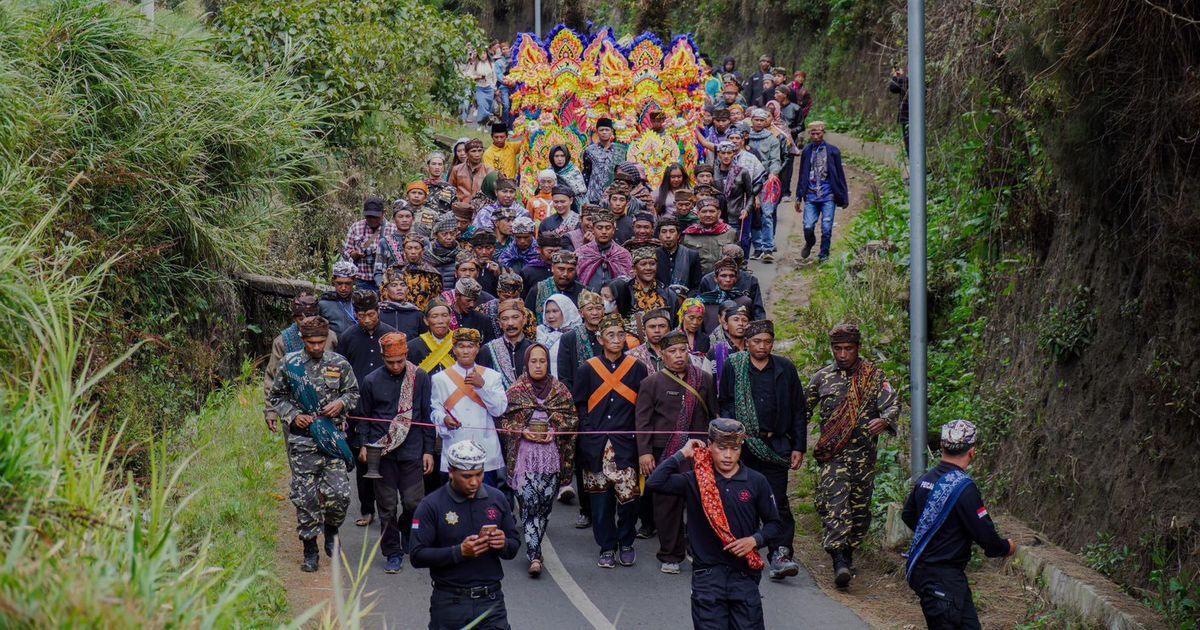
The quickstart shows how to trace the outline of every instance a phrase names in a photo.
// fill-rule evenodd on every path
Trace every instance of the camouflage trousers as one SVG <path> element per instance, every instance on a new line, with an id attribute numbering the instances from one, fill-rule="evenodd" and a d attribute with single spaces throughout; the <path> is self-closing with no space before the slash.
<path id="1" fill-rule="evenodd" d="M 857 549 L 864 540 L 869 528 L 871 519 L 871 499 L 873 492 L 875 469 L 874 458 L 857 453 L 852 456 L 841 456 L 820 465 L 820 477 L 817 488 L 815 506 L 822 521 L 824 532 L 822 544 L 826 551 Z"/>
<path id="2" fill-rule="evenodd" d="M 290 489 L 290 500 L 296 508 L 298 534 L 301 539 L 313 539 L 323 531 L 323 525 L 339 527 L 345 519 L 350 500 L 350 481 L 346 466 L 342 460 L 329 457 L 319 452 L 312 437 L 291 434 L 287 436 L 288 446 L 288 459 L 292 474 Z"/>

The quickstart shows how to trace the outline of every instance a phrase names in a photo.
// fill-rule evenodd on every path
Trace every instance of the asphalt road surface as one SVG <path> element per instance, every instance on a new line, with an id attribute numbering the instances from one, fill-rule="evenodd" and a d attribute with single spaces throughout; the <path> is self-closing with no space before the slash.
<path id="1" fill-rule="evenodd" d="M 690 564 L 685 562 L 679 575 L 661 574 L 656 558 L 657 540 L 638 540 L 634 546 L 639 556 L 634 567 L 598 568 L 595 563 L 598 550 L 590 530 L 574 529 L 578 506 L 556 503 L 543 545 L 545 570 L 539 580 L 528 578 L 524 545 L 515 559 L 505 562 L 504 591 L 510 626 L 517 629 L 540 629 L 690 628 Z M 767 628 L 851 630 L 870 627 L 848 609 L 825 595 L 802 567 L 800 576 L 776 583 L 764 577 L 760 586 Z M 365 627 L 376 628 L 420 629 L 428 627 L 431 586 L 428 571 L 411 568 L 407 556 L 402 573 L 391 575 L 383 573 L 383 559 L 376 550 L 366 577 L 365 602 L 375 605 Z M 373 548 L 379 539 L 378 521 L 367 528 L 353 525 L 360 512 L 355 498 L 341 534 L 345 552 L 354 566 L 365 544 Z M 780 208 L 777 241 L 781 261 L 788 246 L 788 235 L 800 226 L 790 201 Z M 768 296 L 781 265 L 750 262 L 764 292 Z"/>

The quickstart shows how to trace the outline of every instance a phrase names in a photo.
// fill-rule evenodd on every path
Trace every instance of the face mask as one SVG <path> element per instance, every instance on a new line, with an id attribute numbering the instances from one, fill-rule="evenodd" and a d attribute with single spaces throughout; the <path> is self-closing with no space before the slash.
<path id="1" fill-rule="evenodd" d="M 607 300 L 607 298 L 604 302 L 604 310 L 606 314 L 610 314 L 616 312 L 617 308 L 615 301 Z"/>

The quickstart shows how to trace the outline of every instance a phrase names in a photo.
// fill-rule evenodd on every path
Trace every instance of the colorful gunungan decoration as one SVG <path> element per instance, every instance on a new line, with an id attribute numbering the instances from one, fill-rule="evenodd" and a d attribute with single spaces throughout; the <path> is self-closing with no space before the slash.
<path id="1" fill-rule="evenodd" d="M 536 172 L 549 164 L 549 152 L 555 145 L 566 145 L 577 167 L 582 167 L 582 155 L 600 118 L 612 119 L 617 141 L 629 144 L 628 159 L 643 165 L 649 185 L 657 186 L 668 164 L 681 161 L 690 173 L 700 158 L 693 133 L 700 125 L 700 113 L 704 105 L 697 48 L 689 35 L 677 36 L 667 47 L 654 34 L 644 33 L 623 46 L 607 27 L 588 38 L 561 24 L 549 32 L 544 41 L 529 33 L 518 34 L 510 70 L 505 80 L 513 89 L 511 101 L 515 131 L 527 133 L 527 148 L 519 169 L 523 192 L 532 194 L 536 186 Z M 661 134 L 651 129 L 650 113 L 662 112 L 665 117 Z"/>

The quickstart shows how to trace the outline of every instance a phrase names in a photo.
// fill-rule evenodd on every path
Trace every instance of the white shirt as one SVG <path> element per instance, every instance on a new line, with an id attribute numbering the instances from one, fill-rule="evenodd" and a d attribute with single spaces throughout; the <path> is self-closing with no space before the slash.
<path id="1" fill-rule="evenodd" d="M 455 419 L 462 425 L 457 429 L 449 429 L 444 422 L 447 415 L 445 404 L 458 388 L 445 371 L 433 375 L 431 399 L 432 405 L 432 419 L 443 442 L 440 470 L 448 473 L 446 453 L 458 441 L 473 439 L 487 451 L 485 471 L 497 470 L 504 466 L 499 439 L 494 418 L 502 416 L 507 409 L 507 394 L 502 385 L 501 375 L 497 371 L 476 365 L 483 376 L 484 385 L 474 389 L 486 406 L 481 407 L 469 397 L 461 397 L 451 410 Z M 447 370 L 455 370 L 461 377 L 466 378 L 467 371 L 456 363 Z"/>

